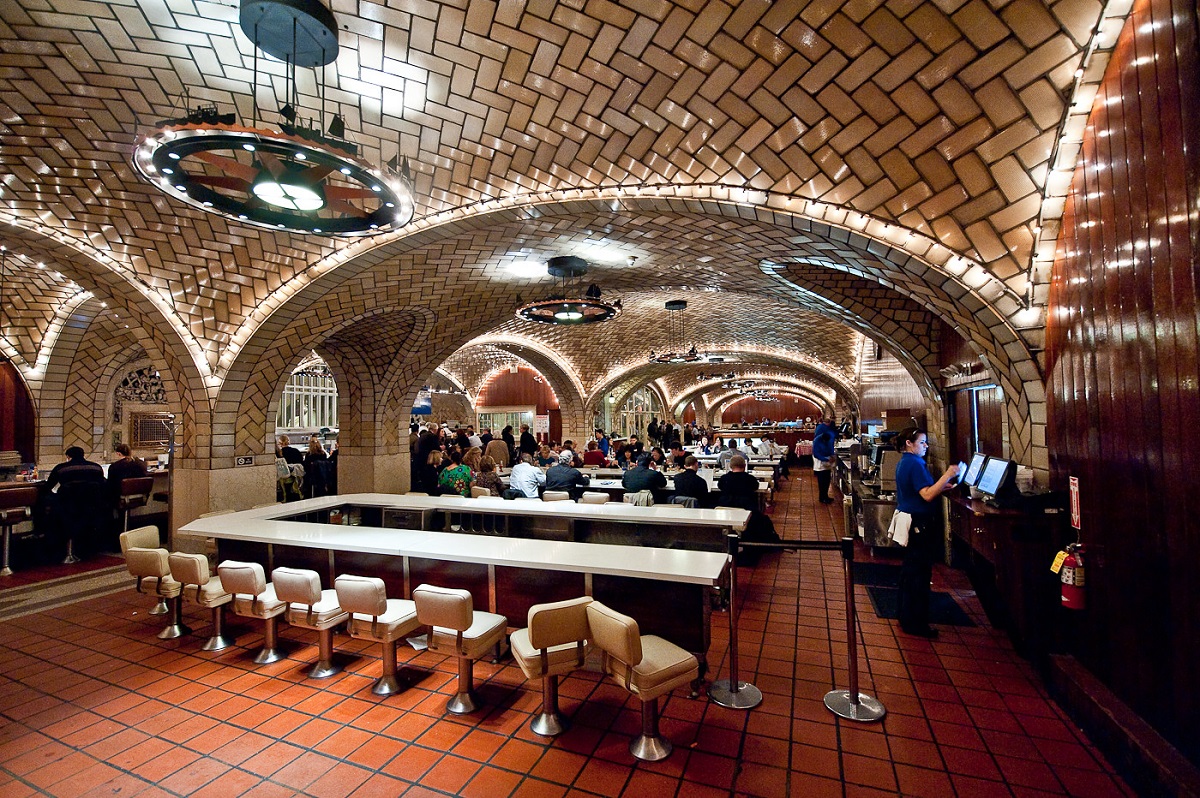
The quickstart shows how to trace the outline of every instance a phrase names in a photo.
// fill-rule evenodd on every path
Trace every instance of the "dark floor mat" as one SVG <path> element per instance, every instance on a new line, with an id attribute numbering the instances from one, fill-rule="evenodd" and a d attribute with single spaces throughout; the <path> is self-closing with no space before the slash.
<path id="1" fill-rule="evenodd" d="M 892 588 L 897 588 L 901 566 L 887 563 L 875 562 L 867 562 L 855 561 L 853 565 L 854 580 L 856 584 L 869 585 Z"/>
<path id="2" fill-rule="evenodd" d="M 976 625 L 965 613 L 950 594 L 933 590 L 930 597 L 930 623 L 937 625 L 962 626 L 972 627 Z M 877 616 L 884 619 L 897 619 L 897 609 L 898 589 L 868 585 L 867 591 Z"/>

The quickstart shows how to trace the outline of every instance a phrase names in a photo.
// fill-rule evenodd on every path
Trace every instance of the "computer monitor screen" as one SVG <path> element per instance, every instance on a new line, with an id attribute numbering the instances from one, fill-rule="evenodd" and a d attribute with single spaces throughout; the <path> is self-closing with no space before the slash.
<path id="1" fill-rule="evenodd" d="M 989 458 L 982 470 L 977 483 L 978 490 L 986 494 L 995 495 L 1000 491 L 1005 476 L 1008 470 L 1009 461 L 999 458 Z"/>
<path id="2" fill-rule="evenodd" d="M 959 483 L 975 487 L 986 460 L 987 456 L 979 452 L 975 452 L 969 464 L 965 475 L 960 476 Z"/>
<path id="3" fill-rule="evenodd" d="M 883 454 L 887 447 L 880 444 L 875 444 L 872 449 L 871 456 L 871 463 L 875 466 L 880 466 L 883 458 Z"/>

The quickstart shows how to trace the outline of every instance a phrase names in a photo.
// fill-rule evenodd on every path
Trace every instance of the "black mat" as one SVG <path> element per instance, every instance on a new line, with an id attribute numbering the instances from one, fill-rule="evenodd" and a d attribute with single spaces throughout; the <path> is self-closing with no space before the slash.
<path id="1" fill-rule="evenodd" d="M 855 584 L 870 585 L 893 588 L 898 587 L 899 577 L 901 566 L 887 563 L 855 561 L 852 566 Z"/>
<path id="2" fill-rule="evenodd" d="M 972 627 L 976 625 L 959 606 L 950 594 L 933 590 L 930 597 L 930 623 L 937 625 L 961 626 Z M 896 619 L 898 590 L 886 587 L 868 586 L 867 591 L 876 614 L 880 619 Z"/>

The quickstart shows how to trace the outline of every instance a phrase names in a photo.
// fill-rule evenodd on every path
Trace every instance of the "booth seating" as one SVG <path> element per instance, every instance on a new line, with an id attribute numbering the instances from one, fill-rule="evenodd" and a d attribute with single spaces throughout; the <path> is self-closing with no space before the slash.
<path id="1" fill-rule="evenodd" d="M 138 548 L 152 549 L 160 547 L 160 541 L 159 530 L 154 526 L 144 526 L 120 533 L 119 540 L 122 555 L 127 557 L 129 549 L 137 547 Z M 164 615 L 170 611 L 165 598 L 159 596 L 155 607 L 150 610 L 148 614 L 153 615 Z"/>
<path id="2" fill-rule="evenodd" d="M 218 564 L 218 575 L 224 590 L 233 595 L 232 606 L 235 614 L 244 617 L 262 619 L 265 623 L 263 647 L 253 660 L 255 664 L 270 664 L 283 658 L 283 654 L 278 650 L 278 618 L 287 610 L 287 605 L 276 596 L 274 585 L 266 582 L 264 569 L 259 563 L 228 560 Z"/>
<path id="3" fill-rule="evenodd" d="M 349 614 L 348 632 L 353 638 L 382 643 L 382 676 L 371 689 L 374 694 L 384 696 L 398 693 L 401 689 L 397 676 L 396 643 L 421 626 L 414 601 L 387 598 L 385 582 L 381 578 L 339 574 L 334 581 L 339 606 Z"/>
<path id="4" fill-rule="evenodd" d="M 0 576 L 9 576 L 13 573 L 10 568 L 10 552 L 12 529 L 18 524 L 31 520 L 34 506 L 38 497 L 37 486 L 27 485 L 19 487 L 0 489 L 0 525 L 3 537 L 2 567 L 0 567 Z"/>
<path id="5" fill-rule="evenodd" d="M 319 660 L 308 672 L 309 678 L 326 678 L 341 672 L 341 667 L 333 663 L 333 629 L 347 620 L 349 616 L 340 606 L 335 588 L 322 590 L 319 574 L 314 570 L 279 567 L 272 572 L 272 581 L 278 599 L 289 604 L 285 617 L 292 626 L 310 629 L 318 632 L 319 648 Z"/>
<path id="6" fill-rule="evenodd" d="M 430 651 L 452 650 L 458 656 L 459 672 L 456 694 L 447 702 L 446 710 L 453 714 L 467 714 L 476 710 L 478 705 L 473 694 L 473 662 L 483 657 L 503 639 L 508 620 L 502 615 L 473 610 L 471 593 L 467 590 L 453 589 L 421 584 L 412 593 L 420 623 L 430 627 L 428 646 Z"/>
<path id="7" fill-rule="evenodd" d="M 111 534 L 111 496 L 104 481 L 79 481 L 60 484 L 56 495 L 55 512 L 60 531 L 67 541 L 67 549 L 63 564 L 72 564 L 78 562 L 77 549 L 86 556 L 92 553 L 100 544 L 106 533 Z"/>
<path id="8" fill-rule="evenodd" d="M 235 642 L 224 635 L 224 607 L 232 602 L 233 596 L 225 590 L 219 578 L 211 574 L 208 559 L 204 555 L 192 553 L 174 552 L 169 555 L 168 562 L 172 577 L 181 584 L 184 597 L 197 605 L 212 610 L 213 634 L 202 646 L 201 651 L 221 651 Z"/>
<path id="9" fill-rule="evenodd" d="M 609 496 L 607 493 L 595 492 L 584 492 L 580 499 L 580 503 L 585 504 L 606 504 L 609 500 Z"/>
<path id="10" fill-rule="evenodd" d="M 587 644 L 590 634 L 586 609 L 592 601 L 590 595 L 558 602 L 535 605 L 528 611 L 528 627 L 515 631 L 510 637 L 510 646 L 514 659 L 528 679 L 542 678 L 542 712 L 531 720 L 530 728 L 535 734 L 552 737 L 565 731 L 567 726 L 558 709 L 558 677 L 584 666 Z"/>
<path id="11" fill-rule="evenodd" d="M 174 639 L 190 633 L 190 629 L 184 625 L 182 617 L 182 584 L 172 577 L 169 565 L 169 554 L 165 548 L 145 548 L 131 545 L 126 551 L 126 567 L 130 574 L 135 577 L 138 592 L 148 592 L 162 600 L 171 600 L 171 620 L 157 636 L 161 639 Z"/>
<path id="12" fill-rule="evenodd" d="M 129 515 L 131 510 L 148 505 L 153 488 L 154 478 L 150 476 L 144 477 L 135 477 L 123 479 L 120 484 L 120 492 L 117 498 L 117 510 L 123 515 L 122 531 L 128 531 Z"/>
<path id="13" fill-rule="evenodd" d="M 571 501 L 570 493 L 567 491 L 544 491 L 541 498 L 544 502 L 565 501 Z"/>
<path id="14" fill-rule="evenodd" d="M 642 701 L 642 734 L 631 742 L 628 750 L 636 758 L 645 761 L 659 761 L 671 755 L 674 746 L 659 733 L 658 697 L 699 678 L 699 663 L 695 656 L 661 637 L 640 635 L 638 624 L 633 618 L 615 611 L 597 601 L 592 601 L 586 608 L 592 642 L 603 651 L 603 668 L 610 677 Z"/>

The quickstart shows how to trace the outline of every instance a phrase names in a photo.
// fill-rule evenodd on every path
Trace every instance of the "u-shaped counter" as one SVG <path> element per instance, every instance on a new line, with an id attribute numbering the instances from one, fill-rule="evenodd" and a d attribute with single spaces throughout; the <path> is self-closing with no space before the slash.
<path id="1" fill-rule="evenodd" d="M 724 543 L 726 534 L 744 530 L 749 514 L 743 510 L 696 510 L 674 505 L 643 507 L 613 503 L 592 505 L 492 498 L 433 497 L 380 494 L 355 494 L 320 498 L 199 518 L 183 527 L 181 533 L 216 539 L 219 558 L 260 562 L 269 573 L 278 565 L 316 570 L 326 589 L 340 573 L 382 577 L 391 597 L 410 598 L 412 589 L 423 583 L 466 589 L 472 593 L 475 608 L 505 615 L 511 628 L 523 628 L 530 605 L 589 595 L 636 619 L 643 634 L 657 634 L 700 656 L 702 665 L 708 647 L 713 588 L 722 585 L 729 562 Z M 472 535 L 463 528 L 491 532 Z"/>

